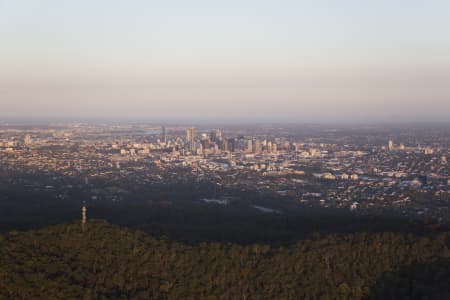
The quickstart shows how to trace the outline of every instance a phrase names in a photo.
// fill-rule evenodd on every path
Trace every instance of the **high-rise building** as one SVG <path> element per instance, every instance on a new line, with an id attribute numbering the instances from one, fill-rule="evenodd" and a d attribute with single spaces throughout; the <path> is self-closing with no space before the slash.
<path id="1" fill-rule="evenodd" d="M 210 141 L 207 139 L 201 139 L 200 143 L 202 147 L 202 149 L 209 149 L 210 147 Z"/>
<path id="2" fill-rule="evenodd" d="M 258 139 L 256 139 L 254 143 L 254 153 L 259 154 L 262 152 L 262 145 L 260 140 Z"/>
<path id="3" fill-rule="evenodd" d="M 253 151 L 253 142 L 250 138 L 247 142 L 247 148 L 246 150 L 249 154 L 250 153 Z"/>
<path id="4" fill-rule="evenodd" d="M 192 128 L 187 128 L 186 131 L 186 142 L 187 144 L 190 140 L 192 135 Z"/>
<path id="5" fill-rule="evenodd" d="M 389 140 L 388 145 L 388 150 L 390 151 L 394 150 L 394 144 L 392 140 Z"/>
<path id="6" fill-rule="evenodd" d="M 161 141 L 165 144 L 167 144 L 167 136 L 166 127 L 164 126 L 162 126 L 162 130 Z"/>
<path id="7" fill-rule="evenodd" d="M 227 142 L 226 142 L 228 146 L 227 145 L 227 150 L 231 152 L 235 152 L 236 150 L 236 143 L 235 139 L 228 139 Z"/>
<path id="8" fill-rule="evenodd" d="M 211 139 L 212 142 L 216 142 L 221 139 L 221 131 L 218 129 L 213 129 L 215 130 L 211 131 L 210 135 Z"/>
<path id="9" fill-rule="evenodd" d="M 33 142 L 32 141 L 30 134 L 26 134 L 24 138 L 24 143 L 25 145 L 29 145 Z"/>
<path id="10" fill-rule="evenodd" d="M 220 150 L 223 151 L 228 151 L 228 144 L 227 140 L 223 139 L 222 139 L 218 141 L 218 145 Z"/>
<path id="11" fill-rule="evenodd" d="M 188 150 L 192 152 L 195 150 L 195 131 L 193 127 L 186 129 L 186 142 Z"/>
<path id="12" fill-rule="evenodd" d="M 277 144 L 275 143 L 273 144 L 272 145 L 272 152 L 276 154 L 277 154 Z"/>

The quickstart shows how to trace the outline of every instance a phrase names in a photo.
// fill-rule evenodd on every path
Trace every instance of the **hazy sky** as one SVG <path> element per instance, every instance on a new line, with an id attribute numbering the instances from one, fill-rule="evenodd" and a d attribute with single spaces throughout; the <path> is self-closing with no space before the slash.
<path id="1" fill-rule="evenodd" d="M 205 1 L 189 0 L 142 1 L 88 0 L 0 0 L 0 118 L 87 118 L 160 121 L 164 120 L 309 122 L 332 121 L 450 121 L 450 0 L 367 0 L 253 1 L 249 0 Z"/>

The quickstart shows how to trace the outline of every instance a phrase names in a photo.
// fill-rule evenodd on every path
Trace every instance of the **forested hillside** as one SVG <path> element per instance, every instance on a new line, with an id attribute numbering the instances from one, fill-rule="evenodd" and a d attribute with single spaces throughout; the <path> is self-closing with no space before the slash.
<path id="1" fill-rule="evenodd" d="M 448 239 L 449 233 L 444 232 L 421 236 L 398 233 L 363 233 L 330 235 L 312 240 L 298 241 L 290 246 L 280 247 L 258 244 L 244 246 L 227 243 L 204 243 L 193 245 L 151 237 L 144 233 L 114 226 L 102 221 L 89 221 L 83 233 L 80 223 L 54 226 L 34 231 L 5 233 L 0 238 L 0 299 L 332 299 L 450 299 L 449 281 L 450 276 Z"/>

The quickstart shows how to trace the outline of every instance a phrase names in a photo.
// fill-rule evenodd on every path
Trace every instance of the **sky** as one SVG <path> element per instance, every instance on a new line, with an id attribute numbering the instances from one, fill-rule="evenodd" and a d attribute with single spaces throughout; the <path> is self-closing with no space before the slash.
<path id="1" fill-rule="evenodd" d="M 0 0 L 0 119 L 72 119 L 131 120 L 147 121 L 298 122 L 444 122 L 450 121 L 450 0 L 421 1 L 415 0 L 341 0 L 294 0 L 229 0 L 225 1 L 203 0 L 128 1 L 108 0 Z"/>

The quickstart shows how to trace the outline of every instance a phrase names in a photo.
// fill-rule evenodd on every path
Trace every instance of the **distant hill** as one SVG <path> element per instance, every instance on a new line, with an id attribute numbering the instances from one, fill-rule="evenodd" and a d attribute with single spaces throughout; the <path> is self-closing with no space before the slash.
<path id="1" fill-rule="evenodd" d="M 447 231 L 424 236 L 398 233 L 362 233 L 330 235 L 312 240 L 299 241 L 291 246 L 274 248 L 268 245 L 255 244 L 244 246 L 228 243 L 202 243 L 194 246 L 173 241 L 156 239 L 141 232 L 118 227 L 102 221 L 90 220 L 84 233 L 79 223 L 59 225 L 28 232 L 10 232 L 0 236 L 0 299 L 223 299 L 450 299 L 449 283 L 450 273 L 449 260 L 450 254 L 448 242 L 450 235 Z"/>

